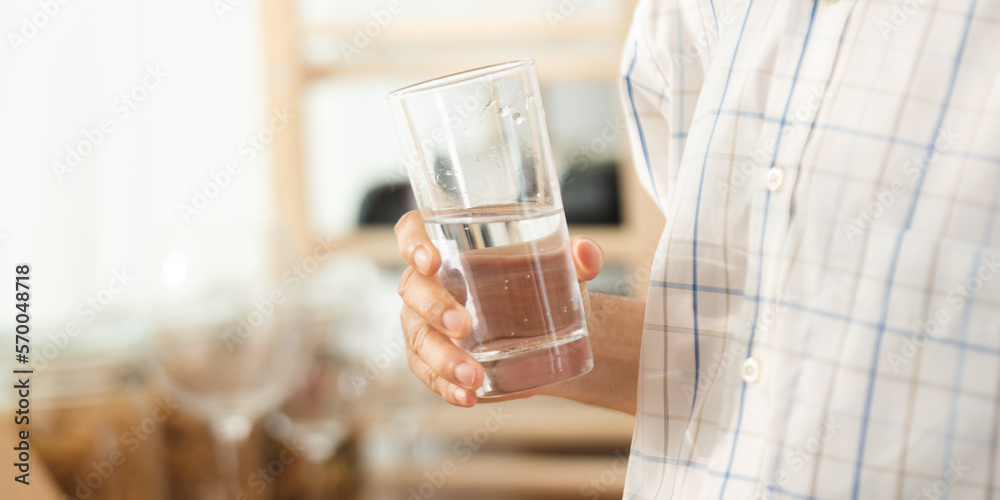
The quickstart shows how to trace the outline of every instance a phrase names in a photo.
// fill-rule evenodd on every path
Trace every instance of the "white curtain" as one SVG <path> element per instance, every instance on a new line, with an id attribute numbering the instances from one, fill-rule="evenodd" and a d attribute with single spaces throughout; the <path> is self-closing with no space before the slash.
<path id="1" fill-rule="evenodd" d="M 131 309 L 149 304 L 157 278 L 158 247 L 174 227 L 216 221 L 264 224 L 272 215 L 269 150 L 250 158 L 240 149 L 244 139 L 266 127 L 270 112 L 264 85 L 259 1 L 244 0 L 221 16 L 212 0 L 5 0 L 0 6 L 0 200 L 0 280 L 12 281 L 14 263 L 32 263 L 32 319 L 38 336 L 62 329 L 68 320 L 87 325 L 93 307 L 84 305 L 118 275 L 134 276 L 106 308 Z M 200 213 L 186 222 L 179 207 L 192 204 L 195 193 L 234 160 L 241 168 Z M 0 319 L 0 332 L 14 328 L 6 319 Z M 14 300 L 2 294 L 0 307 Z"/>

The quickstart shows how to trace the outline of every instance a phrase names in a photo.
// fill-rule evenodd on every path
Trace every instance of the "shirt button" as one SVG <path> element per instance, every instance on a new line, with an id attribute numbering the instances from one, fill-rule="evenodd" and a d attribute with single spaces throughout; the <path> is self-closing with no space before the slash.
<path id="1" fill-rule="evenodd" d="M 751 357 L 746 359 L 743 364 L 742 377 L 746 383 L 755 383 L 760 379 L 761 371 L 761 367 L 760 362 L 756 359 Z"/>
<path id="2" fill-rule="evenodd" d="M 784 179 L 784 174 L 782 169 L 778 167 L 774 167 L 769 169 L 767 173 L 767 186 L 768 190 L 772 192 L 776 191 L 780 189 L 783 183 Z"/>

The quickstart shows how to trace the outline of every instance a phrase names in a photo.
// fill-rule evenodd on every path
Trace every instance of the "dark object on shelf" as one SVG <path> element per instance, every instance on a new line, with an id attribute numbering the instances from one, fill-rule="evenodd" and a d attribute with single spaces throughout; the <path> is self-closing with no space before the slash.
<path id="1" fill-rule="evenodd" d="M 596 164 L 582 168 L 571 168 L 563 174 L 561 182 L 562 197 L 568 224 L 621 224 L 621 219 L 617 167 L 615 163 Z"/>
<path id="2" fill-rule="evenodd" d="M 409 211 L 417 208 L 412 191 L 408 183 L 392 183 L 377 186 L 366 193 L 361 205 L 359 219 L 360 225 L 394 225 L 402 215 Z"/>

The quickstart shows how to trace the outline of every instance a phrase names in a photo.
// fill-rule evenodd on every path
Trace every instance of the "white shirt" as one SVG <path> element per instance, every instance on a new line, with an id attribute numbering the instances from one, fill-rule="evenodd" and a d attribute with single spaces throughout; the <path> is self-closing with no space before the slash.
<path id="1" fill-rule="evenodd" d="M 622 94 L 638 169 L 667 218 L 652 270 L 642 346 L 638 412 L 624 498 L 660 499 L 815 498 L 1000 498 L 1000 465 L 997 450 L 1000 397 L 1000 260 L 1000 2 L 993 0 L 704 0 L 642 1 L 637 10 L 622 67 Z"/>

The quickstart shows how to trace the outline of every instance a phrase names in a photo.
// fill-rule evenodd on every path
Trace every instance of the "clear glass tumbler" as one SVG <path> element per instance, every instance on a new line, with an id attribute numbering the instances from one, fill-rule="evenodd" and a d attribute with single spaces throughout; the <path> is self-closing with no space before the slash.
<path id="1" fill-rule="evenodd" d="M 484 399 L 533 389 L 586 373 L 594 366 L 573 259 L 534 63 L 530 60 L 521 60 L 468 71 L 403 88 L 390 94 L 389 101 L 406 160 L 408 175 L 430 236 L 443 258 L 438 277 L 447 291 L 468 309 L 473 319 L 472 333 L 462 341 L 462 347 L 484 365 L 486 378 L 477 395 Z"/>

